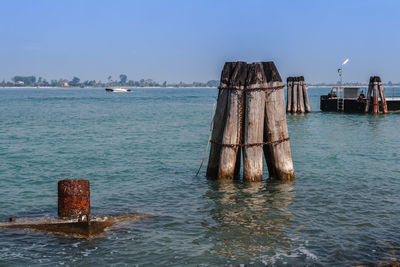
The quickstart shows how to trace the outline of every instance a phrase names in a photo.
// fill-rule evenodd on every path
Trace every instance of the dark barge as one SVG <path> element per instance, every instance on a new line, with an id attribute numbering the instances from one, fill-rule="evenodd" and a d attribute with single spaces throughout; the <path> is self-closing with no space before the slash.
<path id="1" fill-rule="evenodd" d="M 369 96 L 369 104 L 367 110 L 366 109 L 368 97 L 365 93 L 366 88 L 354 87 L 333 87 L 331 91 L 328 95 L 320 95 L 320 107 L 321 111 L 333 111 L 349 113 L 373 113 L 373 96 Z M 393 93 L 386 90 L 386 97 L 384 96 L 386 103 L 388 112 L 400 111 L 400 96 L 394 95 L 394 88 Z M 381 97 L 379 97 L 377 102 L 377 106 L 378 112 L 382 112 L 384 104 Z"/>

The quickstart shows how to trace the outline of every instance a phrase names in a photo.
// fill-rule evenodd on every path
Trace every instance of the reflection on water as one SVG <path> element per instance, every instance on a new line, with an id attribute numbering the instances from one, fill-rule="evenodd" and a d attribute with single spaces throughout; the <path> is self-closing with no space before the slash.
<path id="1" fill-rule="evenodd" d="M 382 122 L 380 118 L 383 115 L 377 114 L 372 114 L 368 116 L 367 117 L 367 122 L 369 127 L 374 130 L 379 128 L 381 123 Z"/>
<path id="2" fill-rule="evenodd" d="M 274 182 L 262 183 L 245 183 L 225 182 L 211 181 L 209 189 L 205 196 L 213 201 L 215 204 L 214 208 L 210 210 L 210 216 L 216 223 L 216 227 L 208 227 L 207 236 L 211 239 L 213 244 L 212 253 L 228 258 L 235 259 L 241 259 L 247 262 L 252 259 L 262 256 L 271 255 L 279 248 L 280 250 L 289 249 L 291 245 L 291 241 L 286 235 L 286 228 L 289 222 L 293 219 L 293 215 L 289 208 L 293 202 L 295 196 L 293 184 L 289 183 Z"/>
<path id="3" fill-rule="evenodd" d="M 287 115 L 287 120 L 293 121 L 295 123 L 300 125 L 306 121 L 310 115 L 310 113 L 290 113 L 288 114 Z"/>

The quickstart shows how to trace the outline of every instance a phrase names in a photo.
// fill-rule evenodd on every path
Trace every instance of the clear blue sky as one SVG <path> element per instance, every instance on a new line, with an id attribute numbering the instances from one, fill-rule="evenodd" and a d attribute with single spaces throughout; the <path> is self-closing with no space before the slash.
<path id="1" fill-rule="evenodd" d="M 365 0 L 265 1 L 204 0 L 124 1 L 117 0 L 75 1 L 16 0 L 12 1 L 1 1 L 0 32 L 0 79 L 8 80 L 15 75 L 34 75 L 51 79 L 79 77 L 83 80 L 89 79 L 104 80 L 111 74 L 115 80 L 120 73 L 128 74 L 128 79 L 152 78 L 157 81 L 188 82 L 218 79 L 225 61 L 275 61 L 282 77 L 301 74 L 310 82 L 336 82 L 337 76 L 336 69 L 344 59 L 351 58 L 344 72 L 344 80 L 367 82 L 370 75 L 380 75 L 384 81 L 400 81 L 400 1 Z"/>

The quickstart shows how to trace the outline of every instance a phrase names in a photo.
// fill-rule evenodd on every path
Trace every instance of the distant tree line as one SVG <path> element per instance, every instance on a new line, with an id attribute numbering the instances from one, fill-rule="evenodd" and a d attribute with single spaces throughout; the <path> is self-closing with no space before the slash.
<path id="1" fill-rule="evenodd" d="M 313 86 L 336 86 L 340 85 L 340 83 L 339 81 L 335 83 L 308 83 L 308 85 Z M 348 86 L 368 86 L 368 83 L 354 82 L 344 82 L 343 85 Z M 391 81 L 389 81 L 385 83 L 382 83 L 386 86 L 400 86 L 400 82 L 394 83 Z"/>
<path id="2" fill-rule="evenodd" d="M 0 82 L 0 87 L 46 87 L 113 87 L 119 86 L 134 87 L 216 87 L 219 85 L 219 81 L 215 80 L 211 80 L 206 82 L 200 82 L 186 83 L 182 82 L 176 83 L 167 83 L 167 81 L 162 82 L 161 84 L 151 79 L 129 80 L 126 74 L 120 74 L 118 80 L 113 80 L 111 75 L 107 77 L 107 82 L 92 80 L 81 81 L 78 77 L 74 76 L 71 80 L 64 79 L 52 80 L 48 80 L 44 78 L 40 77 L 36 78 L 35 76 L 13 76 L 9 82 L 4 80 Z"/>

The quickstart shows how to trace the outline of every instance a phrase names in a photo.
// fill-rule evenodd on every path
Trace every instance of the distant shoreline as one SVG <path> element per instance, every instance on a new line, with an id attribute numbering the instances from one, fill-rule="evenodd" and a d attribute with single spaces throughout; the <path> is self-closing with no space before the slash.
<path id="1" fill-rule="evenodd" d="M 199 88 L 218 88 L 216 87 L 208 87 L 204 86 L 200 87 L 186 87 L 166 86 L 167 87 L 159 86 L 140 87 L 130 86 L 125 86 L 95 87 L 62 87 L 42 86 L 37 87 L 27 86 L 16 86 L 12 87 L 0 87 L 0 89 L 97 89 L 114 88 L 135 89 L 141 89 L 139 88 L 146 89 L 151 89 L 155 88 L 166 89 L 183 88 L 182 89 L 186 88 L 190 89 Z"/>
<path id="2" fill-rule="evenodd" d="M 125 86 L 121 86 L 103 87 L 61 87 L 43 86 L 39 87 L 25 86 L 15 86 L 13 87 L 0 87 L 0 89 L 96 89 L 115 88 L 136 89 L 193 89 L 197 88 L 202 89 L 209 89 L 216 88 L 217 90 L 217 87 L 199 87 L 195 86 L 187 87 L 167 86 L 165 87 L 161 86 L 145 87 Z M 339 85 L 307 85 L 307 88 L 313 89 L 322 88 L 330 88 L 338 86 Z M 369 86 L 367 85 L 359 85 L 355 86 L 349 85 L 344 85 L 347 87 L 353 87 L 366 88 Z M 384 85 L 385 88 L 400 88 L 400 85 L 394 85 L 390 86 Z"/>

